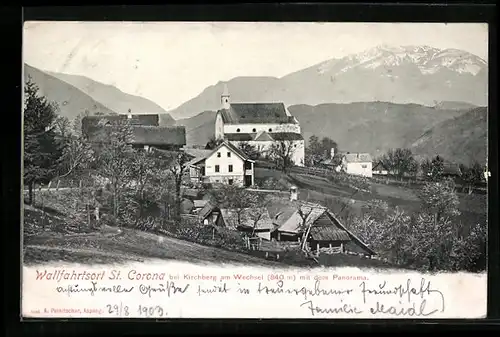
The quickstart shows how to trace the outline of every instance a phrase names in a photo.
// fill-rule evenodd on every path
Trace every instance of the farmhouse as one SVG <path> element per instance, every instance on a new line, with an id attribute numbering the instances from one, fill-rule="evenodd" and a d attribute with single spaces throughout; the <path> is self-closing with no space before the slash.
<path id="1" fill-rule="evenodd" d="M 254 185 L 254 161 L 248 158 L 248 156 L 235 146 L 225 140 L 207 155 L 194 159 L 187 163 L 189 167 L 190 178 L 192 182 L 213 183 L 217 183 L 241 186 L 249 186 Z"/>
<path id="2" fill-rule="evenodd" d="M 372 171 L 372 175 L 388 175 L 389 171 L 386 166 L 381 162 L 383 161 L 379 161 L 373 166 Z"/>
<path id="3" fill-rule="evenodd" d="M 221 96 L 221 109 L 217 112 L 215 126 L 215 138 L 218 140 L 225 140 L 236 146 L 242 142 L 247 143 L 257 148 L 261 154 L 266 155 L 270 147 L 274 144 L 278 143 L 290 149 L 290 156 L 296 166 L 304 166 L 304 161 L 305 143 L 301 131 L 300 125 L 296 118 L 292 116 L 283 103 L 231 103 L 228 89 L 226 85 Z"/>
<path id="4" fill-rule="evenodd" d="M 218 217 L 220 213 L 220 209 L 215 205 L 211 202 L 209 200 L 209 202 L 205 204 L 205 206 L 198 211 L 198 217 L 199 221 L 205 225 L 207 225 L 211 226 L 215 225 Z"/>
<path id="5" fill-rule="evenodd" d="M 186 143 L 186 134 L 184 126 L 158 126 L 159 115 L 132 115 L 127 115 L 91 116 L 87 116 L 82 119 L 82 133 L 91 141 L 105 141 L 109 137 L 109 133 L 123 125 L 128 125 L 130 132 L 129 142 L 136 148 L 143 148 L 147 150 L 152 147 L 164 150 L 177 151 L 181 149 Z"/>
<path id="6" fill-rule="evenodd" d="M 307 235 L 307 243 L 310 250 L 314 251 L 318 254 L 323 251 L 342 253 L 349 252 L 359 253 L 370 256 L 377 254 L 351 232 L 326 208 L 317 204 L 305 202 L 299 202 L 282 208 L 274 217 L 273 222 L 276 229 L 271 234 L 271 238 L 279 241 L 300 242 L 305 235 Z"/>
<path id="7" fill-rule="evenodd" d="M 372 159 L 369 153 L 345 153 L 342 158 L 342 162 L 341 166 L 343 171 L 349 174 L 363 176 L 368 177 L 372 177 Z"/>
<path id="8" fill-rule="evenodd" d="M 222 208 L 216 221 L 216 226 L 223 227 L 247 233 L 251 236 L 256 236 L 268 241 L 271 240 L 271 232 L 274 226 L 272 221 L 266 208 L 255 208 L 233 209 Z"/>

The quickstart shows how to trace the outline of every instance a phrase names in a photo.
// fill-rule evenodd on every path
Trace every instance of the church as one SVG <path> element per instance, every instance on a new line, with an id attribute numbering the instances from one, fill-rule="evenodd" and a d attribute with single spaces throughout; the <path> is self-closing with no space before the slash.
<path id="1" fill-rule="evenodd" d="M 296 166 L 304 166 L 305 144 L 301 131 L 300 125 L 297 119 L 293 117 L 283 103 L 232 103 L 227 85 L 225 85 L 221 98 L 221 109 L 217 112 L 215 124 L 215 138 L 218 140 L 224 140 L 236 146 L 244 142 L 256 147 L 264 156 L 273 144 L 277 143 L 289 149 L 290 156 Z"/>

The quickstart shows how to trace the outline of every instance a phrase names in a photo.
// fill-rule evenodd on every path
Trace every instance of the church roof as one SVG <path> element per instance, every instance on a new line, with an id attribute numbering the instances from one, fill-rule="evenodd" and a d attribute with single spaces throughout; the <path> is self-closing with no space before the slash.
<path id="1" fill-rule="evenodd" d="M 284 103 L 231 103 L 229 109 L 223 109 L 219 111 L 225 124 L 259 124 L 276 123 L 280 124 L 289 123 L 296 124 L 297 122 L 293 116 L 288 115 Z"/>
<path id="2" fill-rule="evenodd" d="M 303 136 L 298 133 L 284 132 L 280 132 L 270 133 L 266 132 L 266 138 L 268 137 L 272 139 L 263 139 L 263 133 L 237 133 L 225 134 L 226 139 L 229 141 L 263 141 L 267 140 L 272 141 L 279 141 L 288 140 L 292 141 L 297 140 L 304 140 Z"/>

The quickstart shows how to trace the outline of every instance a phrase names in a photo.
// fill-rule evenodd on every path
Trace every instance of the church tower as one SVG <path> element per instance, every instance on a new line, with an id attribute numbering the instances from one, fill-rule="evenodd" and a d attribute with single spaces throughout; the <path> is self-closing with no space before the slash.
<path id="1" fill-rule="evenodd" d="M 224 84 L 224 88 L 223 92 L 221 96 L 221 109 L 229 109 L 230 107 L 230 98 L 229 91 L 227 85 L 228 84 Z"/>

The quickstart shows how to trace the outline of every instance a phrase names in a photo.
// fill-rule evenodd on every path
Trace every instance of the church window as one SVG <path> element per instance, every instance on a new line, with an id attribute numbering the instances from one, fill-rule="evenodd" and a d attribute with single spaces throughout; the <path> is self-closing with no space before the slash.
<path id="1" fill-rule="evenodd" d="M 252 132 L 256 132 L 256 129 L 254 128 L 253 127 Z"/>
<path id="2" fill-rule="evenodd" d="M 228 165 L 228 172 L 233 172 L 233 165 Z"/>
<path id="3" fill-rule="evenodd" d="M 227 157 L 230 158 L 231 156 L 231 152 L 227 152 Z"/>
<path id="4" fill-rule="evenodd" d="M 217 157 L 221 158 L 219 157 L 221 157 L 221 153 L 219 151 L 217 154 Z"/>
<path id="5" fill-rule="evenodd" d="M 215 172 L 219 172 L 220 170 L 219 165 L 215 165 Z"/>
<path id="6" fill-rule="evenodd" d="M 240 132 L 240 129 L 239 128 L 235 131 Z"/>

